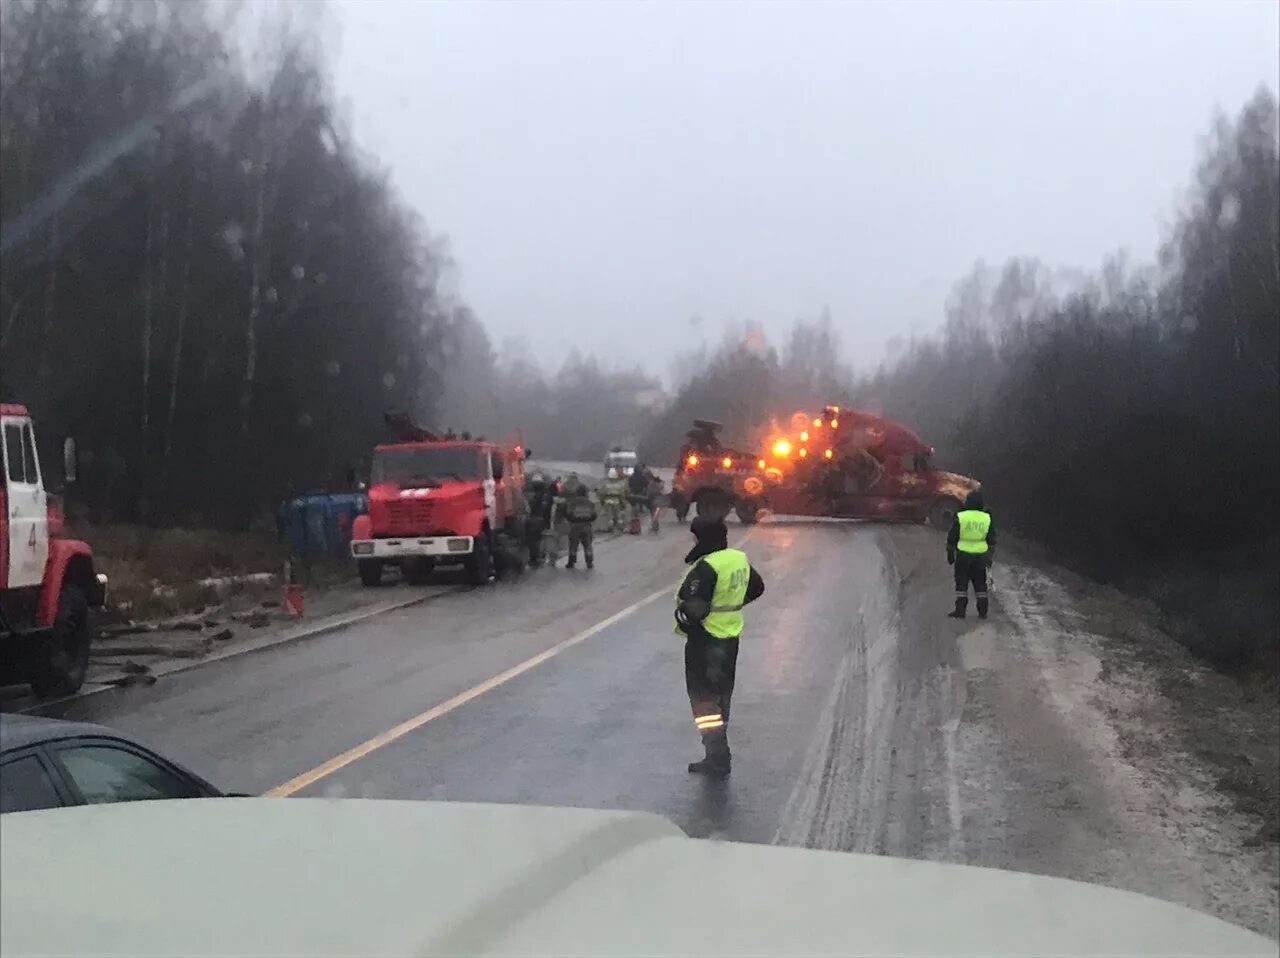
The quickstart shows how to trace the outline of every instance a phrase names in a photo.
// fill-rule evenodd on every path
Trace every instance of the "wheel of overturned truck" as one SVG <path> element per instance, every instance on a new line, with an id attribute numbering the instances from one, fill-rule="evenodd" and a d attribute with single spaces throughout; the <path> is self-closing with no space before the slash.
<path id="1" fill-rule="evenodd" d="M 466 561 L 465 565 L 468 581 L 473 585 L 483 585 L 488 583 L 493 576 L 494 569 L 492 547 L 489 534 L 487 530 L 474 538 L 473 551 Z"/>
<path id="2" fill-rule="evenodd" d="M 745 525 L 750 525 L 754 524 L 758 521 L 762 506 L 761 502 L 756 499 L 745 499 L 739 501 L 735 506 L 735 512 L 740 522 Z"/>
<path id="3" fill-rule="evenodd" d="M 362 559 L 357 561 L 358 574 L 364 587 L 376 587 L 382 585 L 383 579 L 384 561 L 377 559 Z"/>
<path id="4" fill-rule="evenodd" d="M 63 583 L 52 631 L 47 640 L 33 651 L 29 679 L 33 692 L 40 697 L 68 695 L 78 691 L 84 681 L 88 668 L 91 638 L 88 601 L 84 591 L 77 584 Z"/>
<path id="5" fill-rule="evenodd" d="M 960 508 L 960 504 L 956 499 L 949 497 L 941 497 L 933 502 L 928 513 L 927 522 L 933 527 L 944 531 L 949 530 L 956 515 Z"/>

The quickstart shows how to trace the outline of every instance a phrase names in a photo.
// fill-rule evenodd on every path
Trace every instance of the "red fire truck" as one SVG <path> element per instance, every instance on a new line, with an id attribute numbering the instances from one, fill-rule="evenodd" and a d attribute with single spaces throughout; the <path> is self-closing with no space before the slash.
<path id="1" fill-rule="evenodd" d="M 106 602 L 106 576 L 95 572 L 92 551 L 86 543 L 65 537 L 62 509 L 58 498 L 47 493 L 40 466 L 32 421 L 25 406 L 0 403 L 0 440 L 3 480 L 0 484 L 0 666 L 5 674 L 29 682 L 36 695 L 65 695 L 77 691 L 86 677 L 91 641 L 90 609 Z M 75 445 L 69 441 L 64 450 L 66 479 L 75 481 Z"/>
<path id="2" fill-rule="evenodd" d="M 526 527 L 527 509 L 523 493 L 525 450 L 518 440 L 502 443 L 438 433 L 411 425 L 404 417 L 386 417 L 396 436 L 396 441 L 374 447 L 366 513 L 354 519 L 350 548 L 364 586 L 381 585 L 385 568 L 396 565 L 409 583 L 423 583 L 438 566 L 462 565 L 473 584 L 486 584 L 495 573 L 498 555 L 527 563 Z"/>

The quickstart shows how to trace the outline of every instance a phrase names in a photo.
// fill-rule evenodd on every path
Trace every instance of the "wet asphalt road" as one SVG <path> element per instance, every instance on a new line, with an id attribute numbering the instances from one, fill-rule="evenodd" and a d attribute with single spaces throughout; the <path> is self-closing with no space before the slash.
<path id="1" fill-rule="evenodd" d="M 701 752 L 683 689 L 682 643 L 671 631 L 671 598 L 691 536 L 671 523 L 660 534 L 600 541 L 595 570 L 542 569 L 481 589 L 456 592 L 345 630 L 172 674 L 150 688 L 122 688 L 57 706 L 55 715 L 101 722 L 131 732 L 231 791 L 387 798 L 469 800 L 649 810 L 665 815 L 693 836 L 780 843 L 981 864 L 1105 882 L 1196 904 L 1198 892 L 1169 866 L 1177 848 L 1134 832 L 1108 767 L 1079 723 L 1053 703 L 1055 674 L 1025 650 L 1039 640 L 1015 629 L 996 588 L 992 621 L 956 623 L 943 617 L 952 593 L 939 532 L 916 526 L 779 522 L 731 532 L 766 578 L 767 592 L 747 613 L 730 734 L 736 762 L 729 782 L 709 782 L 686 773 L 685 764 Z M 503 682 L 494 679 L 549 650 L 553 654 Z M 345 752 L 339 767 L 315 770 Z"/>
<path id="2" fill-rule="evenodd" d="M 714 786 L 688 775 L 683 766 L 701 753 L 683 689 L 682 640 L 671 632 L 671 598 L 691 536 L 672 523 L 659 534 L 600 541 L 595 570 L 540 569 L 484 589 L 459 592 L 339 632 L 174 674 L 152 687 L 120 689 L 64 704 L 52 714 L 100 722 L 126 730 L 198 770 L 227 790 L 258 792 L 268 790 L 659 593 L 579 644 L 301 790 L 297 794 L 473 800 L 648 809 L 666 814 L 692 834 L 769 842 L 775 837 L 847 641 L 844 637 L 858 603 L 849 583 L 874 572 L 878 533 L 870 528 L 828 526 L 733 529 L 767 580 L 769 593 L 753 607 L 740 666 L 732 737 L 738 761 L 730 784 Z"/>
<path id="3" fill-rule="evenodd" d="M 325 796 L 487 801 L 646 810 L 665 815 L 693 836 L 858 851 L 1007 868 L 1110 884 L 1236 918 L 1241 876 L 1206 851 L 1189 857 L 1188 833 L 1170 829 L 1162 783 L 1140 783 L 1095 702 L 1099 666 L 1075 638 L 1084 626 L 1068 607 L 1036 604 L 1033 569 L 997 566 L 990 622 L 948 620 L 951 586 L 939 532 L 919 526 L 779 521 L 730 532 L 766 579 L 767 593 L 748 609 L 730 732 L 735 766 L 728 782 L 709 782 L 684 770 L 701 752 L 684 692 L 682 642 L 671 630 L 672 597 L 691 538 L 686 528 L 667 523 L 660 534 L 598 541 L 595 570 L 540 569 L 484 588 L 459 591 L 336 632 L 175 673 L 152 686 L 118 689 L 52 706 L 48 714 L 100 722 L 132 733 L 229 790 Z M 1259 928 L 1269 921 L 1266 909 L 1239 916 Z"/>

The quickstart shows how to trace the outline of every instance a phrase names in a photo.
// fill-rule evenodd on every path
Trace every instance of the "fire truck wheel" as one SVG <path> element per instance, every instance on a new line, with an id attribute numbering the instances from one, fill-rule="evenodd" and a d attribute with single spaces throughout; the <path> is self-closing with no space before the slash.
<path id="1" fill-rule="evenodd" d="M 381 585 L 383 580 L 383 560 L 371 559 L 357 560 L 359 575 L 363 585 L 367 587 L 376 587 Z"/>
<path id="2" fill-rule="evenodd" d="M 48 640 L 35 654 L 30 676 L 31 689 L 40 697 L 46 697 L 72 694 L 80 688 L 87 672 L 91 640 L 88 602 L 84 591 L 76 584 L 64 583 L 60 595 L 52 633 Z"/>
<path id="3" fill-rule="evenodd" d="M 943 530 L 949 530 L 952 522 L 960 507 L 960 503 L 955 499 L 948 497 L 943 497 L 934 501 L 928 515 L 928 523 L 935 528 Z"/>
<path id="4" fill-rule="evenodd" d="M 736 515 L 741 523 L 745 525 L 750 525 L 757 522 L 760 510 L 760 504 L 758 500 L 752 499 L 739 501 L 735 507 Z"/>
<path id="5" fill-rule="evenodd" d="M 493 574 L 493 563 L 490 536 L 486 533 L 475 537 L 473 551 L 466 563 L 467 576 L 472 585 L 483 585 L 489 582 Z"/>

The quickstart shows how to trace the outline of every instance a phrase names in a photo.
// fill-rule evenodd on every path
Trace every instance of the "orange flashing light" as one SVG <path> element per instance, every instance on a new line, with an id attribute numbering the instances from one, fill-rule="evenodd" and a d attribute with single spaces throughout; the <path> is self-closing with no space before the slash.
<path id="1" fill-rule="evenodd" d="M 824 457 L 829 460 L 833 459 L 833 449 L 829 448 L 824 451 Z"/>
<path id="2" fill-rule="evenodd" d="M 722 460 L 722 466 L 727 469 L 732 467 L 733 462 L 731 457 L 724 457 Z"/>
<path id="3" fill-rule="evenodd" d="M 777 457 L 781 458 L 785 458 L 789 457 L 792 448 L 790 443 L 786 438 L 775 441 L 772 447 L 773 454 Z"/>
<path id="4" fill-rule="evenodd" d="M 759 469 L 765 469 L 767 464 L 764 458 L 759 459 L 757 464 Z"/>
<path id="5" fill-rule="evenodd" d="M 839 424 L 839 420 L 834 418 L 830 421 L 830 425 L 832 429 L 837 429 Z"/>
<path id="6" fill-rule="evenodd" d="M 800 440 L 806 442 L 810 439 L 808 431 L 802 431 L 800 434 Z"/>
<path id="7" fill-rule="evenodd" d="M 698 456 L 692 454 L 688 456 L 686 461 L 688 466 L 692 467 L 696 467 L 699 462 Z"/>
<path id="8" fill-rule="evenodd" d="M 813 421 L 814 428 L 819 429 L 822 427 L 822 420 L 819 418 L 815 418 Z"/>
<path id="9" fill-rule="evenodd" d="M 799 458 L 806 458 L 808 454 L 808 449 L 802 447 L 799 451 Z"/>

